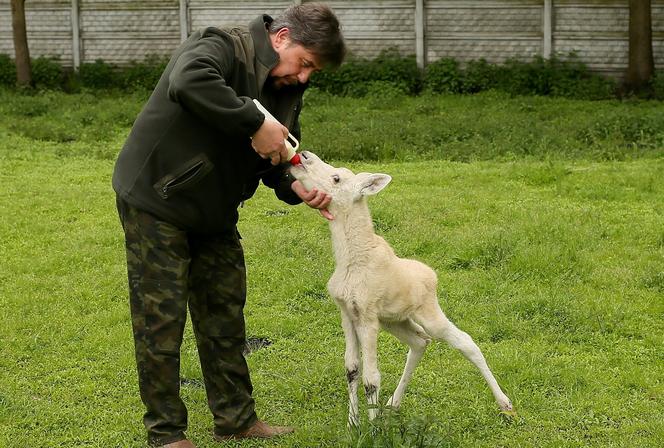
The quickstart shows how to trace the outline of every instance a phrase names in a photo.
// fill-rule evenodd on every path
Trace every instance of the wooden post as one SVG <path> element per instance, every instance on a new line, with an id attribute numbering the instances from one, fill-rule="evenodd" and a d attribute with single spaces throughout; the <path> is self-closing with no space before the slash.
<path id="1" fill-rule="evenodd" d="M 180 33 L 181 41 L 184 42 L 188 38 L 189 32 L 189 25 L 188 4 L 188 0 L 179 0 Z"/>
<path id="2" fill-rule="evenodd" d="M 552 42 L 553 7 L 553 0 L 544 0 L 543 13 L 543 57 L 547 59 L 551 58 L 553 49 Z"/>
<path id="3" fill-rule="evenodd" d="M 79 70 L 81 63 L 81 56 L 80 33 L 79 8 L 79 0 L 72 0 L 71 5 L 71 14 L 72 36 L 72 46 L 73 66 L 74 70 Z"/>
<path id="4" fill-rule="evenodd" d="M 415 5 L 415 14 L 416 48 L 416 58 L 417 64 L 420 69 L 424 69 L 426 64 L 425 33 L 425 19 L 424 0 L 416 0 Z"/>

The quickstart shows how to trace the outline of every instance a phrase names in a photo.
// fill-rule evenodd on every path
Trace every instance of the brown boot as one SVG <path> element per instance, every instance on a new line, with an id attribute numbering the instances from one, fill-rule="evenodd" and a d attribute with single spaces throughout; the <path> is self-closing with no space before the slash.
<path id="1" fill-rule="evenodd" d="M 159 448 L 196 448 L 196 446 L 190 441 L 186 439 L 184 439 L 179 441 L 160 446 Z"/>
<path id="2" fill-rule="evenodd" d="M 271 438 L 294 432 L 294 428 L 288 427 L 271 426 L 262 421 L 258 420 L 253 426 L 241 432 L 233 434 L 223 435 L 214 435 L 215 440 L 222 441 L 234 439 L 257 438 Z"/>

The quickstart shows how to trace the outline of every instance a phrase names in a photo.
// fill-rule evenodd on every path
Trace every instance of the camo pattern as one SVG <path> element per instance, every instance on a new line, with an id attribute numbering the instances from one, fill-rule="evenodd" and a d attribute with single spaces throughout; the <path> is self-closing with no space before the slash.
<path id="1" fill-rule="evenodd" d="M 182 342 L 188 306 L 195 335 L 210 409 L 214 418 L 215 433 L 221 435 L 237 432 L 252 425 L 256 420 L 248 367 L 242 352 L 245 344 L 245 328 L 243 312 L 246 295 L 246 278 L 243 252 L 238 234 L 207 237 L 192 235 L 133 207 L 118 199 L 118 210 L 125 234 L 131 314 L 141 398 L 146 407 L 144 421 L 150 445 L 161 445 L 182 439 L 187 426 L 187 410 L 180 396 L 180 347 Z"/>

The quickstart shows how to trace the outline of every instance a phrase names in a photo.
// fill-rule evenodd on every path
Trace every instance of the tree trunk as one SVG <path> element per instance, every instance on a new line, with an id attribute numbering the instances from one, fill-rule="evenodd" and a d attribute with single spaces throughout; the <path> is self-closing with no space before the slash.
<path id="1" fill-rule="evenodd" d="M 27 32 L 25 14 L 25 0 L 11 0 L 12 22 L 14 46 L 15 50 L 15 57 L 17 73 L 17 84 L 22 87 L 28 87 L 32 85 L 32 75 L 29 49 L 27 39 Z"/>
<path id="2" fill-rule="evenodd" d="M 652 39 L 651 0 L 629 0 L 629 61 L 624 86 L 626 91 L 638 94 L 650 93 L 650 82 L 654 72 L 654 65 Z"/>

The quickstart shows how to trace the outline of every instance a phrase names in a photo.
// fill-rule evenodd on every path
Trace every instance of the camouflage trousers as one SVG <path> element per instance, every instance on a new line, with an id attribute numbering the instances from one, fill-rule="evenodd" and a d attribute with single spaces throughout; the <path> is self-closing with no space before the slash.
<path id="1" fill-rule="evenodd" d="M 188 307 L 195 336 L 209 407 L 213 415 L 215 433 L 221 435 L 237 432 L 250 426 L 257 420 L 248 368 L 242 352 L 245 342 L 245 328 L 243 311 L 246 295 L 246 279 L 243 250 L 238 235 L 195 236 L 117 199 L 117 207 L 125 234 L 131 315 L 141 398 L 147 410 L 143 418 L 150 445 L 161 445 L 182 439 L 187 426 L 187 410 L 180 396 L 180 353 Z"/>

